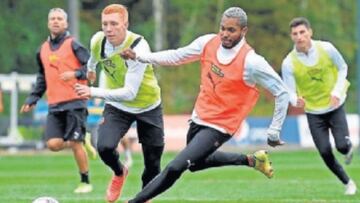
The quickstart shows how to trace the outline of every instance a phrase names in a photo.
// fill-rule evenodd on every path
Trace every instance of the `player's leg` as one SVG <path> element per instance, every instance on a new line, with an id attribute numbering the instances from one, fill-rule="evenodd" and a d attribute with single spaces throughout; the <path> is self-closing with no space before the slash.
<path id="1" fill-rule="evenodd" d="M 341 153 L 345 155 L 345 164 L 350 164 L 352 159 L 353 154 L 352 145 L 349 134 L 349 131 L 346 118 L 346 114 L 343 105 L 336 110 L 332 112 L 331 112 L 329 120 L 330 127 L 334 138 L 337 150 Z M 357 192 L 357 187 L 354 181 L 350 179 L 346 184 L 345 182 L 345 194 L 348 195 L 353 195 Z"/>
<path id="2" fill-rule="evenodd" d="M 97 152 L 95 147 L 93 146 L 92 141 L 91 142 L 92 137 L 91 133 L 87 132 L 86 131 L 84 142 L 84 144 L 83 144 L 87 153 L 87 154 L 91 159 L 95 160 L 97 157 Z"/>
<path id="3" fill-rule="evenodd" d="M 329 169 L 339 178 L 341 182 L 345 184 L 349 182 L 349 178 L 343 168 L 336 159 L 332 151 L 332 148 L 330 142 L 329 135 L 329 131 L 328 114 L 322 115 L 306 114 L 308 120 L 310 131 L 316 147 L 318 150 L 322 158 Z"/>
<path id="4" fill-rule="evenodd" d="M 202 170 L 213 167 L 219 167 L 231 165 L 243 165 L 255 168 L 270 178 L 273 174 L 273 170 L 266 151 L 262 150 L 258 151 L 253 154 L 249 154 L 247 155 L 239 153 L 224 152 L 217 150 L 207 157 L 206 159 L 202 159 L 189 168 L 193 173 L 197 171 Z M 197 125 L 193 123 L 190 126 L 192 132 L 195 132 L 207 127 Z M 188 134 L 187 139 L 189 142 L 192 139 L 191 134 Z"/>
<path id="5" fill-rule="evenodd" d="M 88 163 L 87 154 L 83 146 L 82 142 L 75 141 L 71 141 L 70 144 L 77 164 L 80 172 L 80 175 L 81 181 L 77 188 L 73 191 L 76 193 L 87 193 L 92 191 L 92 185 L 90 184 L 89 175 L 89 167 Z"/>
<path id="6" fill-rule="evenodd" d="M 161 172 L 161 158 L 164 148 L 164 146 L 156 146 L 144 144 L 142 144 L 142 149 L 144 160 L 144 170 L 141 177 L 142 181 L 142 186 L 143 188 L 154 178 Z"/>
<path id="7" fill-rule="evenodd" d="M 132 159 L 132 155 L 131 142 L 127 135 L 126 135 L 121 139 L 120 143 L 123 149 L 124 154 L 125 158 L 124 165 L 128 168 L 130 168 L 132 165 L 133 160 Z"/>
<path id="8" fill-rule="evenodd" d="M 114 174 L 108 186 L 106 194 L 107 201 L 112 202 L 116 201 L 120 197 L 122 188 L 127 174 L 127 170 L 120 161 L 119 154 L 117 150 L 117 146 L 120 140 L 125 134 L 128 130 L 131 124 L 134 120 L 133 115 L 122 111 L 110 105 L 106 105 L 103 113 L 104 121 L 99 126 L 97 146 L 98 151 L 100 157 L 105 164 L 111 168 Z"/>
<path id="9" fill-rule="evenodd" d="M 59 113 L 49 112 L 47 116 L 47 119 L 45 129 L 45 137 L 47 148 L 52 151 L 56 152 L 68 147 L 69 147 L 69 143 L 65 142 L 63 137 L 65 133 L 66 119 L 66 114 L 64 113 Z"/>
<path id="10" fill-rule="evenodd" d="M 92 186 L 89 180 L 89 166 L 88 161 L 87 154 L 83 145 L 85 140 L 86 130 L 85 124 L 86 125 L 87 109 L 76 109 L 72 110 L 66 112 L 66 125 L 65 130 L 64 139 L 69 142 L 71 148 L 73 152 L 77 165 L 79 169 L 80 175 L 81 180 L 79 186 L 73 191 L 76 193 L 87 193 L 92 191 Z"/>
<path id="11" fill-rule="evenodd" d="M 164 127 L 162 111 L 162 107 L 158 105 L 158 107 L 150 111 L 146 112 L 136 115 L 136 123 L 139 140 L 142 146 L 142 150 L 144 159 L 144 170 L 142 176 L 142 183 L 143 181 L 142 187 L 145 187 L 154 177 L 160 173 L 161 169 L 160 162 L 161 164 L 161 158 L 164 148 Z"/>
<path id="12" fill-rule="evenodd" d="M 201 170 L 212 167 L 219 167 L 229 165 L 249 165 L 248 156 L 246 155 L 236 153 L 232 153 L 217 151 L 215 151 L 205 159 L 201 160 L 189 169 L 192 171 L 196 171 Z M 196 123 L 191 123 L 190 125 L 190 129 L 187 135 L 187 143 L 189 143 L 193 138 L 194 133 L 198 132 L 202 129 L 207 127 L 195 124 Z"/>
<path id="13" fill-rule="evenodd" d="M 213 167 L 218 167 L 234 165 L 240 166 L 244 165 L 246 166 L 253 167 L 254 169 L 259 171 L 265 175 L 270 179 L 273 175 L 273 170 L 267 151 L 263 150 L 259 150 L 252 154 L 247 154 L 247 155 L 239 153 L 231 153 L 219 151 L 216 151 L 204 160 L 202 160 L 194 165 L 195 166 L 190 167 L 190 171 L 194 172 L 205 169 Z"/>
<path id="14" fill-rule="evenodd" d="M 231 165 L 243 165 L 250 166 L 249 163 L 249 156 L 244 154 L 237 153 L 233 153 L 218 151 L 213 152 L 211 155 L 201 162 L 197 163 L 196 166 L 190 168 L 191 171 L 195 171 L 202 170 L 208 168 L 215 167 L 219 167 Z"/>
<path id="15" fill-rule="evenodd" d="M 163 192 L 172 186 L 180 177 L 183 172 L 202 159 L 204 159 L 219 148 L 222 144 L 231 137 L 220 132 L 210 128 L 205 127 L 198 131 L 194 135 L 190 136 L 193 137 L 187 145 L 166 167 L 163 171 L 150 182 L 145 186 L 141 192 L 137 194 L 135 198 L 129 201 L 129 203 L 141 203 L 146 201 L 154 197 Z"/>
<path id="16" fill-rule="evenodd" d="M 338 151 L 344 155 L 345 155 L 345 162 L 346 164 L 350 164 L 352 159 L 353 153 L 351 140 L 350 139 L 349 130 L 346 118 L 346 114 L 343 105 L 336 110 L 332 111 L 329 120 L 330 128 L 334 138 L 336 147 Z"/>
<path id="17" fill-rule="evenodd" d="M 110 167 L 113 170 L 114 174 L 118 176 L 122 174 L 122 165 L 119 159 L 119 154 L 117 150 L 117 146 L 120 140 L 125 134 L 128 130 L 131 124 L 133 118 L 130 114 L 122 111 L 110 105 L 106 105 L 103 114 L 104 120 L 99 126 L 98 133 L 97 148 L 100 156 L 104 163 Z"/>

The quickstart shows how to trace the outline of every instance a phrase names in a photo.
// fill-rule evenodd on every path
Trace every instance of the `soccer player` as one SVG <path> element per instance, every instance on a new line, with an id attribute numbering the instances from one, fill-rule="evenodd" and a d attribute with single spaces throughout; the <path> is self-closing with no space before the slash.
<path id="1" fill-rule="evenodd" d="M 339 51 L 329 42 L 311 39 L 313 33 L 309 21 L 305 18 L 299 17 L 293 19 L 290 23 L 290 36 L 294 44 L 294 48 L 285 58 L 282 65 L 282 73 L 284 81 L 288 87 L 290 92 L 290 102 L 294 107 L 304 108 L 307 117 L 308 123 L 314 143 L 326 165 L 340 180 L 346 186 L 345 195 L 354 195 L 357 189 L 353 180 L 351 180 L 333 154 L 329 136 L 329 131 L 331 131 L 334 138 L 336 147 L 339 152 L 345 155 L 345 163 L 350 164 L 352 157 L 352 145 L 349 136 L 349 132 L 344 109 L 344 104 L 349 83 L 346 79 L 348 67 Z"/>
<path id="2" fill-rule="evenodd" d="M 97 65 L 101 67 L 106 74 L 106 88 L 97 88 L 79 84 L 75 86 L 77 93 L 83 97 L 94 97 L 104 99 L 106 104 L 103 114 L 104 121 L 100 124 L 98 134 L 97 148 L 100 156 L 104 163 L 111 168 L 114 174 L 109 184 L 106 194 L 107 201 L 112 202 L 116 201 L 119 197 L 127 174 L 127 169 L 119 160 L 119 155 L 117 150 L 117 146 L 119 142 L 129 129 L 134 121 L 136 121 L 139 141 L 142 145 L 142 149 L 145 167 L 142 176 L 143 187 L 149 183 L 160 171 L 160 165 L 161 157 L 164 147 L 164 140 L 163 119 L 160 92 L 160 88 L 154 73 L 152 65 L 132 60 L 125 60 L 120 57 L 119 53 L 124 49 L 130 47 L 141 53 L 147 53 L 151 51 L 147 42 L 143 37 L 128 30 L 128 11 L 123 5 L 117 4 L 111 4 L 103 9 L 101 16 L 102 31 L 96 33 L 91 40 L 91 56 L 88 63 L 88 79 L 94 81 L 96 77 L 95 69 Z"/>
<path id="3" fill-rule="evenodd" d="M 75 83 L 87 84 L 86 75 L 86 64 L 89 57 L 88 51 L 67 32 L 68 25 L 67 20 L 67 14 L 62 8 L 54 8 L 49 11 L 48 18 L 48 28 L 50 32 L 50 36 L 41 46 L 36 56 L 39 67 L 36 83 L 34 88 L 21 108 L 21 112 L 29 112 L 34 108 L 37 102 L 46 91 L 49 110 L 45 132 L 47 147 L 52 151 L 59 151 L 65 148 L 71 148 L 80 172 L 81 181 L 78 187 L 73 191 L 76 193 L 87 193 L 92 191 L 92 186 L 89 180 L 89 169 L 87 155 L 83 145 L 85 134 L 85 125 L 87 113 L 86 99 L 79 97 L 76 93 L 73 87 Z"/>
<path id="4" fill-rule="evenodd" d="M 140 53 L 135 50 L 127 49 L 122 52 L 123 57 L 150 63 L 169 66 L 182 64 L 200 60 L 201 66 L 201 79 L 200 92 L 197 98 L 192 116 L 189 130 L 187 136 L 187 146 L 168 164 L 166 168 L 129 202 L 134 203 L 143 203 L 153 198 L 166 190 L 174 184 L 176 180 L 180 178 L 181 174 L 187 170 L 194 172 L 208 168 L 230 165 L 244 165 L 253 167 L 263 173 L 270 178 L 273 174 L 273 170 L 266 152 L 261 150 L 249 155 L 221 152 L 217 149 L 225 142 L 229 140 L 239 127 L 241 123 L 256 104 L 259 94 L 255 86 L 259 84 L 272 93 L 275 97 L 275 105 L 274 116 L 267 133 L 269 145 L 274 146 L 285 144 L 280 139 L 280 131 L 287 112 L 289 95 L 281 79 L 264 58 L 257 54 L 246 41 L 245 36 L 248 30 L 246 13 L 240 7 L 233 7 L 228 9 L 223 13 L 218 34 L 209 34 L 199 37 L 187 46 L 174 50 L 169 50 L 153 53 Z"/>

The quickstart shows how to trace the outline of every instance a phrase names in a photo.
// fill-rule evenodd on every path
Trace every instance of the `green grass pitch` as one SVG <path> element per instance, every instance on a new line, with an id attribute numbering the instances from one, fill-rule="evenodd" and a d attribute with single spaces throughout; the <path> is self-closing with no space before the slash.
<path id="1" fill-rule="evenodd" d="M 247 167 L 224 167 L 207 170 L 195 173 L 185 172 L 179 181 L 170 189 L 153 200 L 154 203 L 187 203 L 191 202 L 208 203 L 235 203 L 242 202 L 265 203 L 299 203 L 316 202 L 320 203 L 335 202 L 360 202 L 360 194 L 353 196 L 344 196 L 344 187 L 336 177 L 332 175 L 315 151 L 279 151 L 275 149 L 269 153 L 276 173 L 272 179 L 268 179 L 257 171 Z M 44 196 L 55 197 L 60 203 L 68 203 L 77 202 L 86 203 L 105 202 L 104 197 L 106 187 L 111 176 L 111 172 L 99 159 L 90 161 L 90 171 L 91 181 L 95 190 L 89 194 L 76 195 L 72 192 L 80 180 L 71 152 L 59 153 L 52 153 L 48 152 L 37 154 L 0 155 L 0 203 L 28 203 L 37 197 Z M 123 190 L 123 194 L 119 202 L 123 202 L 136 194 L 140 188 L 140 178 L 143 165 L 141 155 L 135 153 L 134 162 Z M 360 187 L 360 161 L 358 152 L 356 152 L 353 162 L 350 166 L 345 166 L 346 170 Z M 165 153 L 162 160 L 163 166 L 172 159 L 175 153 Z M 339 160 L 343 163 L 343 157 L 337 154 Z"/>

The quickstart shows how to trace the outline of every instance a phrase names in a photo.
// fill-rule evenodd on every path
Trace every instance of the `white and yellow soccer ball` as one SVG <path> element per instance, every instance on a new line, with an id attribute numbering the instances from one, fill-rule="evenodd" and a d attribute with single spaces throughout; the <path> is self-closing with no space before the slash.
<path id="1" fill-rule="evenodd" d="M 47 197 L 43 196 L 45 197 L 39 197 L 35 199 L 32 203 L 59 203 L 55 198 L 51 197 Z"/>

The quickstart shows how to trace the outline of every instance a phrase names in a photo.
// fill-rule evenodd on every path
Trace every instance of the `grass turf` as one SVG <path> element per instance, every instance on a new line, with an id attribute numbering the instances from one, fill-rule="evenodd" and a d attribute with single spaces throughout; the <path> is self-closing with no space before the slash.
<path id="1" fill-rule="evenodd" d="M 260 173 L 248 167 L 237 167 L 233 166 L 207 170 L 195 173 L 185 172 L 181 178 L 167 191 L 154 199 L 153 203 L 184 203 L 195 202 L 204 203 L 208 202 L 235 203 L 240 202 L 265 203 L 277 203 L 288 202 L 292 203 L 315 202 L 360 202 L 360 193 L 353 196 L 344 196 L 344 187 L 340 182 L 327 168 L 315 151 L 279 151 L 273 150 L 270 155 L 275 171 L 274 179 L 268 179 Z M 106 187 L 111 176 L 111 172 L 99 159 L 90 161 L 90 176 L 94 189 L 92 193 L 79 195 L 72 193 L 79 181 L 79 177 L 71 152 L 53 153 L 6 155 L 0 156 L 0 202 L 23 203 L 29 203 L 37 197 L 44 196 L 54 197 L 62 203 L 82 202 L 86 203 L 105 202 L 104 197 Z M 143 167 L 141 154 L 134 154 L 134 162 L 123 190 L 123 194 L 119 202 L 123 202 L 133 196 L 139 191 L 142 167 Z M 352 164 L 344 168 L 360 187 L 360 160 L 356 154 Z M 175 153 L 165 153 L 162 160 L 163 165 L 167 163 L 174 157 Z M 338 154 L 338 159 L 343 165 L 343 157 Z"/>

